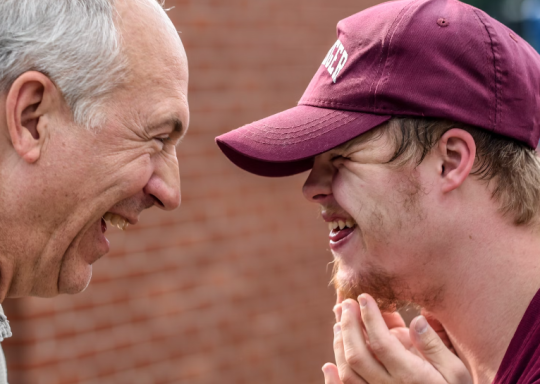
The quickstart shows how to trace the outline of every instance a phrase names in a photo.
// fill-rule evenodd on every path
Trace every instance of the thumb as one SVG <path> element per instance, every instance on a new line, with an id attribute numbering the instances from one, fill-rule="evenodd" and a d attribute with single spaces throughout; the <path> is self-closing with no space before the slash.
<path id="1" fill-rule="evenodd" d="M 342 384 L 342 382 L 339 375 L 338 369 L 334 364 L 328 363 L 323 366 L 322 370 L 325 378 L 325 384 Z"/>
<path id="2" fill-rule="evenodd" d="M 425 359 L 435 367 L 449 384 L 469 384 L 473 382 L 470 374 L 462 361 L 453 353 L 448 349 L 439 336 L 428 323 L 424 316 L 418 316 L 411 322 L 410 329 L 410 336 L 413 344 L 419 352 L 423 355 Z"/>

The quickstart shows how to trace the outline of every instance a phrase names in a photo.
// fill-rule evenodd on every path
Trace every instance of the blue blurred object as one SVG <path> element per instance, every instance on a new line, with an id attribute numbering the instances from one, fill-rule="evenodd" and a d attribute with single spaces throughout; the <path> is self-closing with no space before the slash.
<path id="1" fill-rule="evenodd" d="M 465 2 L 475 6 L 483 10 L 493 17 L 505 24 L 529 42 L 536 50 L 540 52 L 540 0 L 462 0 Z"/>
<path id="2" fill-rule="evenodd" d="M 523 37 L 538 51 L 540 51 L 540 0 L 524 0 L 521 6 L 521 10 L 523 30 Z"/>

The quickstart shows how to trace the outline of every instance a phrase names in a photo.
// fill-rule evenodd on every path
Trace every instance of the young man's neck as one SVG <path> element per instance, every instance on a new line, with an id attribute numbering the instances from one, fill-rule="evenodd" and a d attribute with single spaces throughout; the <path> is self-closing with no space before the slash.
<path id="1" fill-rule="evenodd" d="M 451 268 L 453 274 L 445 279 L 445 293 L 442 305 L 436 308 L 427 308 L 444 326 L 460 357 L 468 367 L 476 384 L 489 384 L 493 381 L 507 349 L 518 326 L 530 302 L 540 287 L 540 234 L 530 227 L 514 227 L 496 231 L 504 228 L 491 228 L 484 234 L 459 249 L 462 255 L 455 255 L 454 264 L 462 268 Z"/>

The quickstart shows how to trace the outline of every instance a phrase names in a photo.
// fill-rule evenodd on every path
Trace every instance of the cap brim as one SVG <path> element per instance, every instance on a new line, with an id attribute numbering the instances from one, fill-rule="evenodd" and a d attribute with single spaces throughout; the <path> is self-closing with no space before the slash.
<path id="1" fill-rule="evenodd" d="M 389 120 L 392 116 L 370 114 L 358 112 L 330 109 L 301 105 L 247 125 L 227 133 L 216 138 L 217 145 L 230 160 L 239 167 L 247 171 L 261 176 L 274 177 L 288 176 L 303 172 L 312 168 L 314 157 L 346 142 L 376 127 Z"/>

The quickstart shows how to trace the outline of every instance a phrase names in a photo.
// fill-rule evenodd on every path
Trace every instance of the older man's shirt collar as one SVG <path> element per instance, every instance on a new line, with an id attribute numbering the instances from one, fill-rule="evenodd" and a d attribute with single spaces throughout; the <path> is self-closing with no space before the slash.
<path id="1" fill-rule="evenodd" d="M 12 334 L 10 326 L 6 316 L 5 315 L 2 307 L 0 304 L 0 342 L 4 341 L 3 340 L 12 336 Z"/>

